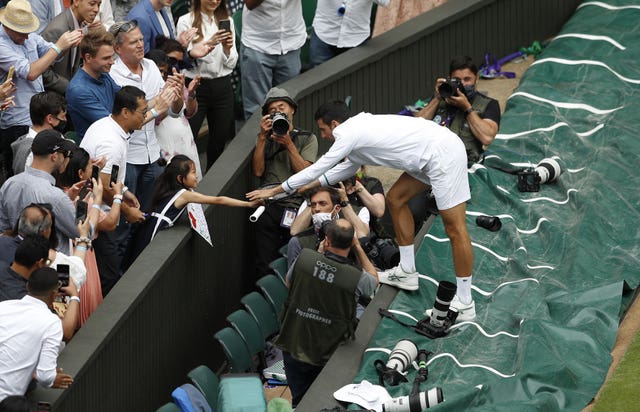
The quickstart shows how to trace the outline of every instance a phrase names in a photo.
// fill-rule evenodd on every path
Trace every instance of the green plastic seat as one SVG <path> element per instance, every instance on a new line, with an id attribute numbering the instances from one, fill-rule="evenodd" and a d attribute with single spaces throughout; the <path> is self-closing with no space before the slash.
<path id="1" fill-rule="evenodd" d="M 279 324 L 275 312 L 271 306 L 259 292 L 251 292 L 243 297 L 241 300 L 242 304 L 246 307 L 248 312 L 253 316 L 259 326 L 262 333 L 263 339 L 267 340 L 267 339 L 276 334 L 279 330 Z"/>
<path id="2" fill-rule="evenodd" d="M 230 327 L 225 327 L 214 335 L 215 338 L 221 345 L 229 363 L 231 372 L 236 373 L 242 373 L 247 371 L 253 369 L 253 361 L 244 341 L 237 331 Z"/>
<path id="3" fill-rule="evenodd" d="M 219 385 L 220 381 L 217 375 L 208 367 L 204 365 L 201 365 L 189 371 L 188 376 L 192 382 L 205 397 L 209 405 L 214 411 L 217 410 Z"/>
<path id="4" fill-rule="evenodd" d="M 271 305 L 275 313 L 279 315 L 288 296 L 288 288 L 283 283 L 281 279 L 274 275 L 266 275 L 258 280 L 256 283 Z"/>
<path id="5" fill-rule="evenodd" d="M 245 310 L 241 309 L 234 312 L 227 317 L 227 320 L 243 339 L 251 356 L 257 355 L 260 360 L 260 367 L 263 368 L 267 365 L 264 358 L 265 341 L 262 335 L 262 332 L 254 317 Z"/>
<path id="6" fill-rule="evenodd" d="M 279 250 L 279 252 L 283 257 L 287 258 L 288 252 L 288 244 L 284 244 Z"/>
<path id="7" fill-rule="evenodd" d="M 269 263 L 269 267 L 284 281 L 286 278 L 287 271 L 288 269 L 288 265 L 287 258 L 283 256 L 276 259 Z"/>
<path id="8" fill-rule="evenodd" d="M 181 408 L 175 404 L 171 402 L 169 402 L 157 409 L 156 412 L 182 412 Z"/>

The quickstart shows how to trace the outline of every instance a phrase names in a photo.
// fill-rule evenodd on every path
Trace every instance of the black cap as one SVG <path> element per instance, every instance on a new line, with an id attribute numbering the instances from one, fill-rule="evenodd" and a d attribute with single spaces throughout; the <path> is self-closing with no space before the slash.
<path id="1" fill-rule="evenodd" d="M 42 156 L 57 152 L 66 152 L 72 150 L 75 146 L 74 142 L 65 138 L 61 133 L 53 129 L 48 129 L 40 132 L 34 138 L 31 149 L 35 156 Z"/>
<path id="2" fill-rule="evenodd" d="M 28 281 L 27 282 L 29 290 L 32 294 L 39 295 L 43 294 L 57 288 L 58 286 L 58 273 L 53 268 L 47 267 L 43 267 L 33 271 Z"/>

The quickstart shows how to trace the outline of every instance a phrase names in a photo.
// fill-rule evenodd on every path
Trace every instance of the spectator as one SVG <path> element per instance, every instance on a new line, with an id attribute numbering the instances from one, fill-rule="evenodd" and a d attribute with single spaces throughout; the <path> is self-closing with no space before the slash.
<path id="1" fill-rule="evenodd" d="M 152 240 L 158 231 L 172 226 L 184 211 L 188 203 L 210 204 L 237 207 L 256 207 L 261 202 L 249 202 L 222 196 L 208 196 L 195 191 L 198 185 L 198 177 L 194 162 L 184 155 L 175 155 L 156 183 L 152 202 L 151 215 L 137 231 L 135 237 L 128 260 L 127 268 Z"/>
<path id="2" fill-rule="evenodd" d="M 16 104 L 14 102 L 16 89 L 15 84 L 11 79 L 7 78 L 0 86 L 0 112 L 3 112 L 11 106 Z"/>
<path id="3" fill-rule="evenodd" d="M 73 382 L 72 376 L 62 373 L 62 368 L 57 368 L 57 359 L 61 345 L 63 333 L 60 318 L 51 312 L 53 301 L 60 291 L 75 298 L 77 293 L 72 281 L 68 287 L 60 288 L 56 271 L 50 268 L 41 268 L 33 272 L 27 284 L 28 294 L 19 300 L 0 301 L 0 399 L 13 395 L 24 395 L 33 377 L 40 386 L 65 389 Z"/>
<path id="4" fill-rule="evenodd" d="M 180 35 L 193 28 L 197 28 L 197 33 L 191 42 L 191 46 L 204 44 L 210 42 L 215 46 L 211 52 L 196 61 L 198 66 L 184 71 L 188 84 L 200 75 L 201 79 L 196 98 L 198 102 L 198 111 L 190 120 L 193 136 L 197 137 L 205 117 L 208 125 L 207 169 L 211 167 L 223 151 L 226 143 L 234 137 L 235 133 L 234 110 L 234 95 L 231 83 L 231 74 L 237 63 L 238 55 L 235 45 L 235 29 L 224 0 L 214 2 L 199 0 L 193 0 L 191 11 L 178 19 L 177 30 Z M 231 31 L 220 29 L 221 20 L 228 20 Z"/>
<path id="5" fill-rule="evenodd" d="M 362 164 L 370 164 L 406 170 L 393 185 L 387 197 L 400 254 L 400 265 L 380 274 L 380 282 L 408 290 L 415 290 L 419 288 L 418 274 L 416 270 L 413 240 L 414 221 L 408 206 L 409 199 L 431 186 L 444 224 L 445 231 L 451 242 L 454 267 L 457 281 L 457 291 L 451 303 L 452 307 L 458 310 L 458 321 L 470 321 L 476 318 L 475 305 L 471 292 L 473 261 L 473 251 L 466 225 L 466 202 L 470 197 L 464 145 L 452 132 L 424 119 L 393 115 L 373 115 L 365 112 L 351 118 L 347 105 L 343 102 L 334 101 L 323 104 L 316 112 L 315 117 L 323 138 L 335 140 L 328 152 L 313 165 L 288 179 L 280 186 L 269 189 L 253 191 L 247 194 L 248 199 L 267 198 L 282 192 L 331 184 L 353 175 Z"/>
<path id="6" fill-rule="evenodd" d="M 95 18 L 94 23 L 99 22 L 101 23 L 104 29 L 108 31 L 111 26 L 115 23 L 114 16 L 111 3 L 111 0 L 103 0 L 100 4 L 100 8 L 98 13 Z"/>
<path id="7" fill-rule="evenodd" d="M 184 77 L 178 74 L 170 75 L 165 83 L 159 70 L 151 60 L 144 58 L 143 38 L 141 30 L 137 27 L 135 22 L 115 23 L 110 29 L 115 38 L 115 50 L 118 57 L 112 69 L 111 74 L 116 83 L 122 86 L 128 85 L 137 87 L 144 92 L 148 100 L 150 109 L 145 113 L 143 127 L 124 130 L 134 130 L 129 139 L 127 157 L 127 171 L 125 184 L 140 200 L 142 209 L 146 210 L 149 204 L 154 181 L 162 172 L 162 167 L 159 163 L 160 157 L 160 148 L 155 131 L 155 124 L 153 120 L 166 113 L 168 107 L 168 115 L 175 117 L 179 116 L 184 104 L 183 97 Z M 160 104 L 166 99 L 169 104 Z"/>
<path id="8" fill-rule="evenodd" d="M 66 254 L 70 254 L 69 241 L 79 236 L 75 221 L 75 208 L 70 198 L 60 189 L 55 186 L 54 173 L 63 173 L 68 163 L 71 151 L 75 146 L 72 142 L 64 138 L 57 130 L 43 130 L 36 135 L 32 144 L 33 162 L 31 167 L 26 167 L 24 172 L 10 178 L 0 188 L 0 230 L 11 229 L 18 220 L 20 213 L 24 207 L 31 203 L 48 203 L 52 204 L 52 210 L 59 223 L 58 228 L 59 250 Z"/>
<path id="9" fill-rule="evenodd" d="M 344 52 L 365 42 L 370 37 L 371 23 L 371 9 L 374 2 L 383 7 L 388 5 L 390 0 L 334 0 L 320 0 L 317 4 L 310 41 L 310 56 L 312 68 Z"/>
<path id="10" fill-rule="evenodd" d="M 439 89 L 446 79 L 442 78 L 437 79 L 433 98 L 429 102 L 416 116 L 431 120 L 448 128 L 460 137 L 465 146 L 469 166 L 473 163 L 482 161 L 485 147 L 491 144 L 498 132 L 500 119 L 500 109 L 498 101 L 476 91 L 476 85 L 479 71 L 469 56 L 455 57 L 450 64 L 449 77 L 460 79 L 463 88 L 456 90 L 452 96 L 444 98 L 440 95 Z"/>
<path id="11" fill-rule="evenodd" d="M 13 260 L 10 265 L 4 266 L 0 272 L 0 301 L 15 299 L 21 299 L 27 292 L 26 284 L 34 270 L 48 266 L 50 262 L 48 258 L 49 247 L 49 243 L 47 239 L 40 235 L 28 235 L 17 246 Z"/>
<path id="12" fill-rule="evenodd" d="M 298 106 L 285 89 L 273 88 L 268 93 L 262 107 L 262 117 L 257 140 L 252 159 L 252 168 L 254 176 L 259 177 L 261 186 L 282 182 L 292 175 L 311 165 L 317 156 L 318 145 L 316 137 L 312 132 L 300 130 L 294 127 L 294 116 Z M 287 243 L 290 237 L 289 230 L 303 198 L 299 196 L 270 204 L 256 224 L 256 265 L 257 277 L 264 275 L 270 270 L 268 264 L 279 256 L 278 249 Z M 290 124 L 289 130 L 285 136 L 275 135 L 272 131 L 271 113 L 279 112 L 286 115 Z"/>
<path id="13" fill-rule="evenodd" d="M 175 38 L 175 28 L 172 20 L 165 9 L 165 7 L 170 7 L 173 0 L 140 0 L 127 14 L 126 19 L 130 21 L 135 20 L 142 34 L 144 42 L 144 53 L 146 54 L 152 49 L 156 48 L 156 37 L 159 35 L 174 39 Z"/>
<path id="14" fill-rule="evenodd" d="M 0 10 L 0 22 L 3 26 L 0 30 L 0 72 L 6 77 L 11 67 L 15 67 L 15 75 L 14 79 L 17 89 L 14 101 L 15 105 L 6 109 L 0 119 L 0 169 L 4 168 L 11 176 L 12 154 L 10 144 L 17 138 L 27 133 L 31 122 L 29 117 L 28 106 L 33 95 L 44 90 L 43 85 L 42 74 L 54 61 L 61 53 L 78 44 L 82 36 L 81 30 L 66 32 L 54 43 L 47 42 L 40 35 L 33 33 L 40 24 L 38 18 L 32 13 L 30 4 L 25 0 L 11 0 L 4 9 Z"/>
<path id="15" fill-rule="evenodd" d="M 331 187 L 319 187 L 309 193 L 309 202 L 302 204 L 294 221 L 291 226 L 291 233 L 293 237 L 289 240 L 287 256 L 289 268 L 291 266 L 303 248 L 310 248 L 318 251 L 324 234 L 320 234 L 322 225 L 325 221 L 334 220 L 339 217 L 344 218 L 350 222 L 354 228 L 357 238 L 369 235 L 369 212 L 367 208 L 361 208 L 358 215 L 348 201 L 346 193 Z"/>
<path id="16" fill-rule="evenodd" d="M 41 34 L 44 39 L 52 42 L 58 40 L 64 33 L 88 26 L 94 21 L 96 16 L 99 11 L 101 0 L 73 0 L 69 9 L 65 9 L 50 21 Z M 43 73 L 44 90 L 52 90 L 64 96 L 70 80 L 80 67 L 80 55 L 77 45 L 75 45 L 57 61 Z M 104 0 L 105 3 L 111 0 Z"/>
<path id="17" fill-rule="evenodd" d="M 354 332 L 357 324 L 356 315 L 356 303 L 361 296 L 371 296 L 377 285 L 377 272 L 355 238 L 353 226 L 346 219 L 340 219 L 323 227 L 326 233 L 324 253 L 304 248 L 287 274 L 289 293 L 280 332 L 274 343 L 283 350 L 284 367 L 292 397 L 293 407 L 297 405 L 338 346 L 354 337 Z M 350 250 L 354 252 L 360 267 L 356 266 L 348 257 Z"/>
<path id="18" fill-rule="evenodd" d="M 79 293 L 81 299 L 80 312 L 80 326 L 84 324 L 93 311 L 97 308 L 102 301 L 102 292 L 95 251 L 92 247 L 85 251 L 84 263 L 86 268 L 86 282 Z M 96 230 L 95 236 L 100 232 L 109 232 L 115 230 L 120 217 L 120 206 L 117 202 L 112 204 L 110 208 L 103 207 L 102 200 L 103 187 L 102 180 L 98 180 L 92 183 L 92 194 L 86 198 L 90 220 L 94 211 L 98 210 L 94 226 Z M 59 185 L 67 190 L 79 180 L 87 183 L 91 178 L 94 165 L 88 152 L 79 146 L 73 150 L 73 154 L 65 171 L 59 178 Z M 122 195 L 123 182 L 119 181 L 108 190 L 113 190 L 115 195 Z M 88 243 L 83 244 L 76 244 L 76 252 L 87 248 Z M 90 240 L 95 241 L 95 237 Z"/>
<path id="19" fill-rule="evenodd" d="M 13 173 L 18 174 L 23 172 L 27 163 L 27 159 L 31 153 L 31 147 L 34 137 L 43 130 L 54 129 L 63 134 L 67 122 L 66 101 L 61 95 L 50 91 L 38 93 L 32 96 L 29 108 L 29 113 L 32 124 L 27 133 L 17 139 L 10 145 L 13 152 Z"/>
<path id="20" fill-rule="evenodd" d="M 200 77 L 196 76 L 183 91 L 183 98 L 185 102 L 185 109 L 181 111 L 180 116 L 175 118 L 170 116 L 165 117 L 156 127 L 156 133 L 161 151 L 162 158 L 168 162 L 177 154 L 183 154 L 194 161 L 199 179 L 203 177 L 200 162 L 197 146 L 188 120 L 196 113 L 198 105 L 196 97 L 196 90 L 200 81 Z M 165 81 L 172 69 L 182 63 L 184 55 L 184 49 L 177 40 L 162 37 L 156 41 L 160 49 L 154 49 L 146 56 L 154 62 L 160 71 Z"/>
<path id="21" fill-rule="evenodd" d="M 66 95 L 69 113 L 77 134 L 78 141 L 82 139 L 88 127 L 94 122 L 109 115 L 113 106 L 114 96 L 120 88 L 108 73 L 114 63 L 114 37 L 111 33 L 100 30 L 91 30 L 83 38 L 79 47 L 83 62 L 82 68 L 78 70 L 69 83 Z"/>
<path id="22" fill-rule="evenodd" d="M 28 0 L 31 5 L 34 14 L 38 19 L 40 23 L 39 27 L 35 32 L 39 34 L 44 30 L 48 23 L 65 10 L 64 0 Z"/>
<path id="23" fill-rule="evenodd" d="M 241 40 L 242 44 L 241 53 L 241 67 L 242 97 L 245 119 L 247 119 L 260 107 L 260 103 L 270 89 L 298 75 L 301 69 L 300 51 L 306 40 L 306 28 L 302 14 L 302 1 L 256 0 L 246 0 L 243 10 Z"/>
<path id="24" fill-rule="evenodd" d="M 111 116 L 106 117 L 94 123 L 88 130 L 80 146 L 88 152 L 91 157 L 95 158 L 106 157 L 106 163 L 100 172 L 100 177 L 103 187 L 110 187 L 110 178 L 112 170 L 115 165 L 119 166 L 117 181 L 122 182 L 126 180 L 126 176 L 129 170 L 126 163 L 128 148 L 129 131 L 141 128 L 148 110 L 148 105 L 143 91 L 133 86 L 124 86 L 116 95 Z M 118 233 L 109 231 L 100 231 L 99 235 L 92 243 L 96 251 L 96 257 L 103 295 L 105 297 L 122 275 L 121 265 L 124 254 L 119 248 Z M 120 207 L 121 213 L 127 221 L 134 223 L 144 221 L 144 215 L 140 210 L 140 205 L 136 196 L 129 190 L 121 194 L 122 185 L 116 185 L 115 194 L 105 190 L 103 202 L 111 207 Z"/>

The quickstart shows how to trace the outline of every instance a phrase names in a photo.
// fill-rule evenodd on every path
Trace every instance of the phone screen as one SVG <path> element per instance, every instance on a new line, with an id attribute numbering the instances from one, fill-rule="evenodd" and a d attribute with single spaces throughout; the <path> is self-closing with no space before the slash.
<path id="1" fill-rule="evenodd" d="M 82 221 L 83 222 L 87 219 L 87 214 L 88 206 L 86 202 L 81 200 L 78 200 L 76 206 L 76 222 L 78 223 Z"/>
<path id="2" fill-rule="evenodd" d="M 98 182 L 99 177 L 100 169 L 98 166 L 94 165 L 92 167 L 92 178 L 97 180 Z"/>
<path id="3" fill-rule="evenodd" d="M 112 166 L 110 178 L 110 183 L 115 184 L 117 181 L 119 170 L 119 165 L 114 165 L 116 164 L 112 165 Z"/>
<path id="4" fill-rule="evenodd" d="M 58 278 L 61 283 L 61 287 L 65 287 L 69 285 L 69 265 L 65 264 L 58 264 L 56 268 L 56 270 L 58 274 Z"/>
<path id="5" fill-rule="evenodd" d="M 78 196 L 80 200 L 84 199 L 88 193 L 91 188 L 92 190 L 92 183 L 91 179 L 87 179 L 80 190 L 80 191 Z"/>
<path id="6" fill-rule="evenodd" d="M 227 20 L 220 20 L 219 24 L 219 28 L 222 30 L 227 30 L 225 31 L 231 32 L 231 29 L 230 20 L 226 19 Z"/>

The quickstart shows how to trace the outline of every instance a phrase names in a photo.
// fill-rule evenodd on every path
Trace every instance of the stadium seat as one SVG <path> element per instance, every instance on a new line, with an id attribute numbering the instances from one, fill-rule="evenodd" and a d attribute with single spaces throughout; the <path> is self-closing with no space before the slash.
<path id="1" fill-rule="evenodd" d="M 288 248 L 288 244 L 284 244 L 279 250 L 279 252 L 283 257 L 287 258 Z"/>
<path id="2" fill-rule="evenodd" d="M 266 362 L 264 357 L 265 341 L 262 335 L 262 332 L 254 317 L 245 310 L 241 309 L 234 312 L 227 317 L 227 320 L 243 339 L 251 356 L 257 355 L 259 357 L 260 365 L 259 364 L 260 369 L 266 367 Z"/>
<path id="3" fill-rule="evenodd" d="M 274 270 L 275 273 L 284 281 L 286 278 L 288 267 L 287 257 L 280 257 L 276 259 L 269 263 L 269 267 Z"/>
<path id="4" fill-rule="evenodd" d="M 218 331 L 214 336 L 216 340 L 218 340 L 221 345 L 229 363 L 231 372 L 240 373 L 253 369 L 253 361 L 244 341 L 237 331 L 230 327 L 226 327 Z"/>
<path id="5" fill-rule="evenodd" d="M 204 365 L 201 365 L 189 371 L 188 376 L 191 381 L 205 397 L 209 405 L 213 410 L 217 410 L 219 383 L 219 378 L 211 369 Z"/>
<path id="6" fill-rule="evenodd" d="M 246 307 L 248 312 L 253 316 L 260 328 L 262 335 L 265 340 L 276 334 L 279 330 L 279 324 L 275 312 L 271 306 L 259 292 L 251 292 L 243 297 L 241 300 L 242 304 Z"/>
<path id="7" fill-rule="evenodd" d="M 279 315 L 288 296 L 288 289 L 276 275 L 266 275 L 258 280 L 256 283 L 272 306 L 277 316 Z"/>

